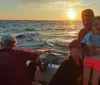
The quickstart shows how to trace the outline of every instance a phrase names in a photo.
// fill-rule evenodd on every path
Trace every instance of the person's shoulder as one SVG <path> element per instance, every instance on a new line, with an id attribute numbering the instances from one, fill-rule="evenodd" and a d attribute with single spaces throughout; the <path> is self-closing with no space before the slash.
<path id="1" fill-rule="evenodd" d="M 85 28 L 83 28 L 78 32 L 85 31 Z"/>
<path id="2" fill-rule="evenodd" d="M 80 30 L 78 34 L 78 39 L 82 40 L 87 33 L 86 29 L 84 28 Z"/>
<path id="3" fill-rule="evenodd" d="M 78 34 L 82 34 L 87 33 L 86 29 L 84 28 L 82 28 L 79 32 Z"/>
<path id="4" fill-rule="evenodd" d="M 62 64 L 66 64 L 65 63 L 67 64 L 70 63 L 71 59 L 71 56 L 66 57 L 63 61 Z"/>
<path id="5" fill-rule="evenodd" d="M 63 60 L 66 61 L 70 61 L 70 56 L 68 56 Z"/>
<path id="6" fill-rule="evenodd" d="M 66 70 L 70 69 L 69 70 L 71 69 L 69 67 L 73 66 L 73 65 L 72 61 L 73 62 L 71 58 L 70 57 L 66 57 L 62 62 L 59 68 L 60 69 L 64 69 L 62 70 L 68 69 Z"/>

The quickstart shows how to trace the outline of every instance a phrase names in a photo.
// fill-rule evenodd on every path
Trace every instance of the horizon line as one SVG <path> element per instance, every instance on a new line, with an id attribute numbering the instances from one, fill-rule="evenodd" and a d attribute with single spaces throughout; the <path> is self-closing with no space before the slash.
<path id="1" fill-rule="evenodd" d="M 1 21 L 81 21 L 83 20 L 29 20 L 25 19 L 25 20 L 24 19 L 20 20 L 22 19 L 18 20 L 16 19 L 12 20 L 8 19 L 10 20 L 6 19 L 4 19 L 0 20 Z"/>

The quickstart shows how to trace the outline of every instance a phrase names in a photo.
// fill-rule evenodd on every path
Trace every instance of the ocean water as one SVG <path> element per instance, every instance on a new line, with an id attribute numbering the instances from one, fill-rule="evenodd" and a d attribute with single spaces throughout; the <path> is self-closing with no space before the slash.
<path id="1" fill-rule="evenodd" d="M 18 48 L 25 49 L 32 49 L 30 50 L 37 49 L 48 49 L 52 52 L 56 54 L 55 55 L 62 57 L 66 57 L 68 50 L 68 45 L 71 40 L 76 39 L 78 34 L 79 30 L 83 28 L 82 22 L 80 21 L 35 21 L 37 20 L 32 21 L 24 20 L 26 21 L 18 20 L 20 21 L 12 20 L 1 20 L 0 23 L 0 37 L 4 35 L 8 35 L 8 34 L 12 35 L 16 37 L 18 42 Z"/>

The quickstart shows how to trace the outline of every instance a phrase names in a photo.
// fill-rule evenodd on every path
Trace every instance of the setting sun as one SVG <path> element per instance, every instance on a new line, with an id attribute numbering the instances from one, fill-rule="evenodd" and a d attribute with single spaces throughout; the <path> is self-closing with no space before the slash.
<path id="1" fill-rule="evenodd" d="M 76 13 L 72 10 L 74 9 L 68 9 L 67 14 L 68 19 L 73 20 L 76 18 Z"/>

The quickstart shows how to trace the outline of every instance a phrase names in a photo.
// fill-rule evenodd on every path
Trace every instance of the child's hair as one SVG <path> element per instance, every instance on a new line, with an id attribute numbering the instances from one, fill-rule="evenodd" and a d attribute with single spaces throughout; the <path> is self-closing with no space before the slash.
<path id="1" fill-rule="evenodd" d="M 93 22 L 95 20 L 100 20 L 100 16 L 97 16 L 93 18 Z"/>
<path id="2" fill-rule="evenodd" d="M 96 16 L 95 18 L 94 16 L 91 27 L 93 26 L 93 22 L 96 20 L 100 20 L 100 16 Z M 93 31 L 93 30 L 92 29 L 92 31 Z"/>

